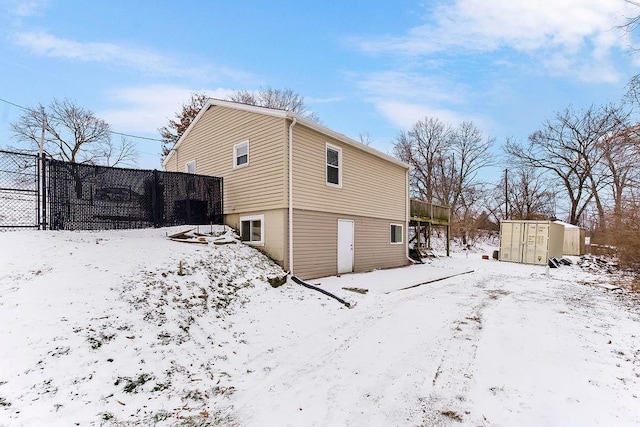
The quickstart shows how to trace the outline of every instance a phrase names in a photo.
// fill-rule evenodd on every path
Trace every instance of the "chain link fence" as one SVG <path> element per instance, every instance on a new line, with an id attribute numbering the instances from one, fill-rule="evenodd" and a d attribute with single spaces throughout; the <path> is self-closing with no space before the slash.
<path id="1" fill-rule="evenodd" d="M 223 220 L 223 178 L 191 174 L 151 170 L 129 169 L 69 163 L 50 159 L 44 160 L 44 167 L 40 170 L 38 156 L 0 151 L 0 229 L 27 227 L 57 230 L 97 230 L 143 228 L 190 224 L 221 224 Z M 38 191 L 42 182 L 46 191 Z"/>
<path id="2" fill-rule="evenodd" d="M 165 172 L 154 170 L 127 169 L 69 163 L 55 160 L 47 160 L 45 176 L 48 184 L 48 221 L 50 229 L 61 230 L 90 230 L 142 228 L 189 224 L 199 224 L 222 223 L 222 178 L 183 173 Z"/>
<path id="3" fill-rule="evenodd" d="M 37 228 L 40 222 L 39 215 L 39 181 L 38 156 L 5 151 L 0 150 L 0 229 L 23 228 Z"/>

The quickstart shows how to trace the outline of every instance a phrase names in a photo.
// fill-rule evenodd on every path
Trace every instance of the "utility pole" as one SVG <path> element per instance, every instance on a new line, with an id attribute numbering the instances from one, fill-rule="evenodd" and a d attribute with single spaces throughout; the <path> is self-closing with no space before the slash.
<path id="1" fill-rule="evenodd" d="M 508 219 L 508 173 L 508 169 L 505 169 L 504 181 L 505 183 L 505 220 Z"/>
<path id="2" fill-rule="evenodd" d="M 43 106 L 41 106 L 42 120 L 42 130 L 40 143 L 39 148 L 39 156 L 42 157 L 44 148 L 45 135 L 47 124 L 47 122 L 45 110 Z"/>

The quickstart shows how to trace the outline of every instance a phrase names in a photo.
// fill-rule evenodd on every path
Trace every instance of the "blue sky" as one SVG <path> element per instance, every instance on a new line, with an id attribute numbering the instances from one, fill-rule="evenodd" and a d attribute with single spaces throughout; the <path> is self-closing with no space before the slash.
<path id="1" fill-rule="evenodd" d="M 100 2 L 41 0 L 0 0 L 0 98 L 28 107 L 48 103 L 54 98 L 69 98 L 108 121 L 115 131 L 159 139 L 157 131 L 194 91 L 205 91 L 212 96 L 224 99 L 233 89 L 256 90 L 262 87 L 290 88 L 305 96 L 309 108 L 318 113 L 324 125 L 353 138 L 368 131 L 373 147 L 390 154 L 396 134 L 427 115 L 453 124 L 472 119 L 486 136 L 496 137 L 496 154 L 506 137 L 525 139 L 547 118 L 570 104 L 579 108 L 621 100 L 628 80 L 639 71 L 640 62 L 629 46 L 637 46 L 618 26 L 640 10 L 622 0 L 523 0 L 345 1 L 203 1 L 181 2 L 115 0 Z M 139 167 L 160 168 L 160 142 L 138 140 Z M 21 110 L 0 101 L 0 147 L 17 144 L 10 140 L 9 124 L 19 117 Z"/>

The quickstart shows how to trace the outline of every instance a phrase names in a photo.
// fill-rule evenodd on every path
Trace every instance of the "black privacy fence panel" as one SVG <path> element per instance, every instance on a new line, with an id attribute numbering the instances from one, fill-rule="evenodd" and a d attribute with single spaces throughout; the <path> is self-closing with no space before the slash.
<path id="1" fill-rule="evenodd" d="M 222 223 L 222 178 L 183 173 L 167 172 L 152 170 L 126 169 L 70 163 L 54 160 L 46 160 L 45 177 L 48 186 L 47 199 L 47 221 L 50 229 L 59 230 L 90 230 L 142 228 L 190 224 L 199 224 Z"/>
<path id="2" fill-rule="evenodd" d="M 5 229 L 9 228 L 38 227 L 40 221 L 39 216 L 39 176 L 38 157 L 33 155 L 10 152 L 0 150 L 0 228 Z"/>

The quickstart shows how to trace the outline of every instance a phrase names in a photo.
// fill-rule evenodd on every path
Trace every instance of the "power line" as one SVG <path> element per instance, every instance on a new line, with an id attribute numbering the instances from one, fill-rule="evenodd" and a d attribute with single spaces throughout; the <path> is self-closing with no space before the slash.
<path id="1" fill-rule="evenodd" d="M 109 131 L 110 133 L 123 136 L 134 138 L 147 140 L 159 142 L 163 142 L 162 140 L 153 138 L 139 136 L 122 133 L 114 131 Z"/>
<path id="2" fill-rule="evenodd" d="M 163 142 L 163 140 L 154 138 L 140 136 L 129 134 L 113 131 L 108 131 L 112 134 L 128 137 L 133 138 L 146 140 L 158 142 Z M 5 103 L 19 108 L 23 110 L 28 111 L 29 109 L 25 107 L 7 100 L 0 97 L 0 101 Z"/>
<path id="3" fill-rule="evenodd" d="M 13 106 L 20 108 L 24 110 L 27 110 L 27 108 L 4 99 L 0 98 L 0 101 L 4 102 Z"/>

